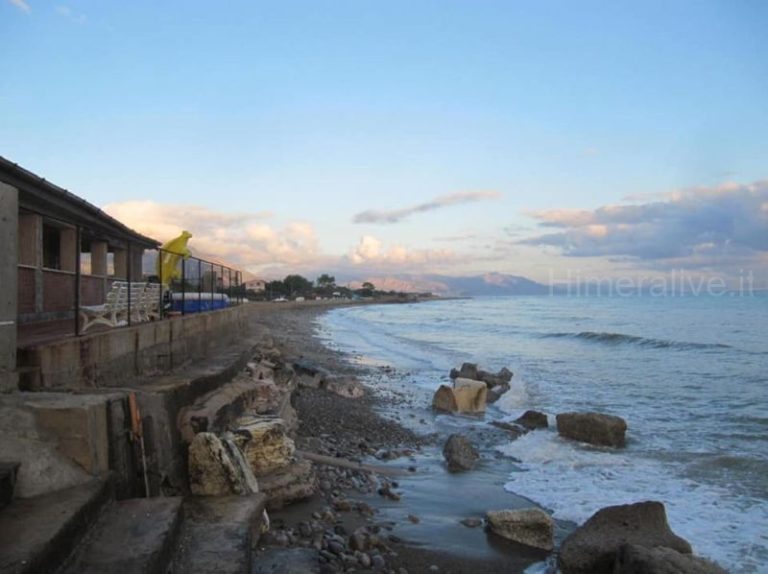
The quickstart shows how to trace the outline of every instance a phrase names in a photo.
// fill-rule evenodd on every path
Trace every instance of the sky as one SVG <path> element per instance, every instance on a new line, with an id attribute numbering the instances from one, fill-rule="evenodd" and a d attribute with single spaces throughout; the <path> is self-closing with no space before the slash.
<path id="1" fill-rule="evenodd" d="M 392 275 L 511 273 L 545 282 L 575 273 L 612 276 L 662 274 L 674 269 L 733 278 L 749 270 L 768 278 L 768 3 L 759 0 L 614 2 L 439 0 L 151 2 L 0 0 L 0 154 L 91 202 L 136 229 L 163 241 L 188 228 L 192 247 L 266 277 L 329 272 L 347 280 Z"/>

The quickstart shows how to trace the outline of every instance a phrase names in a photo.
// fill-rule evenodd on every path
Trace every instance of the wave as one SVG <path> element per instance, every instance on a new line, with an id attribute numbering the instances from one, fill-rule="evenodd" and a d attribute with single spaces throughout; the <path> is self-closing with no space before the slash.
<path id="1" fill-rule="evenodd" d="M 544 334 L 541 338 L 567 338 L 609 345 L 618 345 L 629 344 L 644 347 L 663 349 L 668 348 L 680 350 L 707 349 L 721 349 L 732 348 L 730 345 L 713 343 L 694 343 L 643 337 L 619 333 L 603 332 L 584 331 L 577 333 L 568 333 L 564 332 Z"/>

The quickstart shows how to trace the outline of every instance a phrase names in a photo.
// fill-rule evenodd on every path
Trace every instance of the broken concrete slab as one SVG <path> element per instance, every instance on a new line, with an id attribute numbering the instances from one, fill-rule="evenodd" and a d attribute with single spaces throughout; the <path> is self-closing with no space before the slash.
<path id="1" fill-rule="evenodd" d="M 165 574 L 171 560 L 180 525 L 182 499 L 178 497 L 134 499 L 113 503 L 92 527 L 92 534 L 68 561 L 61 574 L 127 574 L 131 573 L 154 574 Z"/>
<path id="2" fill-rule="evenodd" d="M 34 574 L 53 571 L 66 559 L 72 549 L 95 519 L 111 494 L 110 484 L 103 480 L 95 479 L 85 484 L 45 495 L 26 499 L 16 499 L 0 513 L 0 572 L 7 574 Z"/>
<path id="3" fill-rule="evenodd" d="M 207 497 L 190 497 L 185 500 L 183 506 L 183 521 L 177 543 L 173 564 L 173 572 L 193 572 L 197 574 L 238 574 L 249 571 L 251 562 L 251 547 L 258 540 L 266 499 L 263 494 L 254 494 L 246 496 Z"/>

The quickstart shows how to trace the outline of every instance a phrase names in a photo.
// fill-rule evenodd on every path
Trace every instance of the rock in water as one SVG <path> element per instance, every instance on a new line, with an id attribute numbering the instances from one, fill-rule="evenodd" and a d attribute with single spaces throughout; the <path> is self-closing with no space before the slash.
<path id="1" fill-rule="evenodd" d="M 479 380 L 478 373 L 478 368 L 477 364 L 469 363 L 463 363 L 459 370 L 455 369 L 451 369 L 450 374 L 450 379 L 464 378 L 476 380 Z"/>
<path id="2" fill-rule="evenodd" d="M 533 508 L 521 510 L 510 510 L 488 511 L 486 516 L 491 531 L 505 538 L 524 545 L 549 551 L 554 548 L 554 522 L 550 516 L 540 509 Z"/>
<path id="3" fill-rule="evenodd" d="M 488 389 L 486 384 L 480 381 L 461 378 L 457 378 L 454 383 L 453 394 L 455 398 L 458 412 L 463 413 L 484 413 L 486 408 L 487 396 Z"/>
<path id="4" fill-rule="evenodd" d="M 687 541 L 674 534 L 668 524 L 664 505 L 660 502 L 649 501 L 632 504 L 607 507 L 600 510 L 566 538 L 561 545 L 558 557 L 558 564 L 563 574 L 612 574 L 617 554 L 622 545 L 630 544 L 651 548 L 663 546 L 684 554 L 692 554 L 691 546 Z"/>
<path id="5" fill-rule="evenodd" d="M 505 393 L 511 388 L 509 383 L 504 382 L 497 385 L 489 388 L 487 396 L 487 402 L 490 404 L 494 403 Z"/>
<path id="6" fill-rule="evenodd" d="M 258 491 L 258 486 L 248 468 L 240 465 L 237 458 L 230 449 L 235 448 L 234 444 L 227 445 L 212 433 L 203 432 L 195 435 L 188 452 L 188 463 L 190 487 L 192 494 L 203 496 L 224 496 L 234 494 L 243 495 Z"/>
<path id="7" fill-rule="evenodd" d="M 548 419 L 546 414 L 532 410 L 528 410 L 520 417 L 514 421 L 516 423 L 524 427 L 529 430 L 532 430 L 544 428 L 548 428 Z"/>
<path id="8" fill-rule="evenodd" d="M 448 464 L 449 471 L 453 472 L 471 469 L 479 458 L 478 452 L 467 438 L 459 434 L 452 434 L 445 443 L 443 450 L 443 454 Z"/>
<path id="9" fill-rule="evenodd" d="M 648 548 L 641 546 L 628 544 L 621 547 L 614 567 L 613 574 L 728 574 L 725 570 L 705 559 L 687 554 L 683 554 L 669 548 L 663 547 Z"/>
<path id="10" fill-rule="evenodd" d="M 446 385 L 441 385 L 434 394 L 432 405 L 434 409 L 446 412 L 456 412 L 458 407 L 457 406 L 456 399 L 452 388 Z"/>
<path id="11" fill-rule="evenodd" d="M 238 426 L 234 432 L 236 444 L 243 452 L 250 465 L 255 476 L 260 477 L 285 467 L 291 463 L 295 448 L 294 441 L 286 436 L 283 420 L 279 418 L 267 417 L 248 417 L 241 419 L 237 422 Z"/>
<path id="12" fill-rule="evenodd" d="M 563 413 L 557 415 L 557 426 L 559 434 L 566 438 L 601 446 L 618 447 L 623 447 L 625 443 L 625 435 L 627 428 L 626 422 L 621 417 L 592 412 L 584 412 L 582 413 Z"/>

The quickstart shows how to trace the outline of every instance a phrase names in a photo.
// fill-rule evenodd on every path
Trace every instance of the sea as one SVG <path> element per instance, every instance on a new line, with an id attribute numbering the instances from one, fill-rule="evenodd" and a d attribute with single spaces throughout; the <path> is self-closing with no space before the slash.
<path id="1" fill-rule="evenodd" d="M 508 467 L 508 481 L 500 487 L 531 500 L 560 519 L 581 524 L 603 506 L 657 499 L 665 504 L 671 529 L 691 542 L 696 552 L 737 573 L 768 572 L 768 295 L 603 297 L 545 296 L 484 297 L 413 304 L 364 306 L 336 309 L 318 319 L 318 332 L 333 346 L 371 364 L 387 365 L 408 374 L 409 392 L 426 403 L 452 367 L 471 361 L 490 371 L 508 366 L 514 373 L 512 388 L 486 413 L 486 419 L 513 420 L 529 408 L 549 415 L 551 429 L 532 432 L 517 440 L 498 443 L 499 463 Z M 622 449 L 592 447 L 563 439 L 556 434 L 554 415 L 570 411 L 595 411 L 621 416 L 628 422 L 627 446 Z"/>

